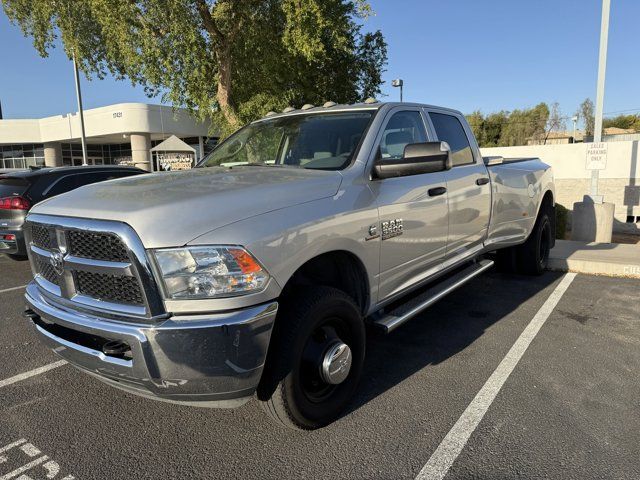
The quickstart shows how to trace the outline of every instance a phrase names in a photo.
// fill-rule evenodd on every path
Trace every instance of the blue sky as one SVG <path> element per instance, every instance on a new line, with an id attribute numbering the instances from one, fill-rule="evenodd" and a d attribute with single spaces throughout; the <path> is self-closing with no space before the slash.
<path id="1" fill-rule="evenodd" d="M 389 44 L 389 65 L 385 74 L 387 99 L 398 99 L 398 92 L 390 87 L 391 78 L 402 77 L 405 81 L 405 99 L 453 107 L 467 113 L 478 108 L 485 113 L 532 106 L 541 101 L 551 102 L 558 101 L 564 114 L 570 116 L 585 97 L 595 98 L 601 0 L 371 0 L 376 15 L 365 22 L 366 29 L 382 29 Z M 2 67 L 0 78 L 0 98 L 5 118 L 30 118 L 74 111 L 76 107 L 71 63 L 60 49 L 53 50 L 48 58 L 42 59 L 17 27 L 11 25 L 0 8 L 0 60 Z M 637 46 L 640 0 L 612 0 L 605 106 L 605 113 L 634 109 L 640 111 L 640 65 Z M 83 95 L 86 108 L 131 101 L 158 103 L 159 99 L 148 100 L 141 88 L 133 88 L 127 81 L 103 80 L 83 81 Z"/>

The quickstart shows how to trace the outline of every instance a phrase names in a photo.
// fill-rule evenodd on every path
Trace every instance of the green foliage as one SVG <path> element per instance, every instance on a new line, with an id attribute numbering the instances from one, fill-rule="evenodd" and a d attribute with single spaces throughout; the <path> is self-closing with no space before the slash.
<path id="1" fill-rule="evenodd" d="M 79 2 L 68 0 L 1 0 L 9 20 L 21 27 L 24 34 L 33 38 L 35 48 L 44 57 L 60 40 L 68 56 L 76 55 L 80 68 L 88 77 L 95 75 L 100 78 L 109 73 L 120 79 L 128 79 L 135 85 L 142 85 L 149 96 L 161 95 L 163 100 L 188 108 L 201 119 L 212 118 L 225 133 L 272 110 L 278 110 L 289 104 L 320 103 L 329 100 L 343 103 L 358 101 L 380 93 L 381 77 L 387 58 L 387 47 L 381 32 L 362 33 L 361 20 L 372 13 L 366 0 L 86 0 Z"/>
<path id="2" fill-rule="evenodd" d="M 606 119 L 603 120 L 603 128 L 615 127 L 625 129 L 633 129 L 636 131 L 640 131 L 640 115 L 620 115 L 615 117 Z"/>
<path id="3" fill-rule="evenodd" d="M 516 110 L 511 112 L 501 111 L 484 116 L 480 111 L 476 111 L 466 117 L 481 147 L 509 146 L 518 145 L 526 145 L 528 140 L 532 138 L 540 138 L 545 136 L 550 113 L 549 108 L 546 103 L 541 103 L 530 109 Z"/>
<path id="4" fill-rule="evenodd" d="M 560 204 L 556 203 L 556 239 L 564 240 L 566 238 L 568 218 L 568 209 Z"/>

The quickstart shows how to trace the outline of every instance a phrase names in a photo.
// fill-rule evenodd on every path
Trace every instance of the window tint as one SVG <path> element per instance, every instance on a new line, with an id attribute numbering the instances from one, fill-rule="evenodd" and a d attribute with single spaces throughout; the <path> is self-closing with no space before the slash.
<path id="1" fill-rule="evenodd" d="M 29 186 L 29 182 L 27 180 L 20 178 L 0 177 L 0 198 L 3 197 L 15 196 L 24 194 Z"/>
<path id="2" fill-rule="evenodd" d="M 451 149 L 453 166 L 465 165 L 475 163 L 469 142 L 462 125 L 455 116 L 433 112 L 429 114 L 439 141 L 444 141 L 448 143 Z"/>
<path id="3" fill-rule="evenodd" d="M 136 172 L 124 172 L 100 172 L 76 174 L 67 175 L 58 181 L 45 196 L 49 197 L 62 194 L 83 186 L 112 179 L 119 178 L 136 174 Z"/>
<path id="4" fill-rule="evenodd" d="M 416 143 L 422 143 L 427 141 L 426 130 L 420 113 L 416 111 L 402 111 L 394 114 L 386 125 L 380 144 L 380 151 L 383 158 L 399 159 L 403 156 L 406 145 Z"/>

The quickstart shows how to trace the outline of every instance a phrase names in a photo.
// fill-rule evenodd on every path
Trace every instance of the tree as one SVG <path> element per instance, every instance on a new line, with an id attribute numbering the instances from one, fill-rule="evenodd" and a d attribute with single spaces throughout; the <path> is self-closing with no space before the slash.
<path id="1" fill-rule="evenodd" d="M 640 115 L 619 115 L 613 118 L 603 119 L 603 128 L 615 127 L 625 129 L 632 129 L 636 131 L 640 130 Z"/>
<path id="2" fill-rule="evenodd" d="M 60 40 L 69 58 L 74 52 L 80 68 L 89 78 L 93 75 L 102 78 L 107 72 L 119 79 L 127 78 L 135 85 L 142 85 L 150 96 L 160 95 L 174 105 L 187 107 L 202 120 L 212 118 L 228 131 L 273 109 L 279 109 L 290 103 L 319 103 L 324 101 L 353 102 L 380 93 L 381 77 L 387 58 L 386 44 L 380 32 L 362 34 L 361 22 L 371 11 L 366 0 L 89 0 L 80 2 L 69 0 L 2 0 L 4 10 L 11 21 L 19 25 L 24 34 L 33 38 L 35 48 L 44 57 Z"/>
<path id="3" fill-rule="evenodd" d="M 530 109 L 517 110 L 512 111 L 507 120 L 502 132 L 501 139 L 501 145 L 507 146 L 522 145 L 526 145 L 530 139 L 544 138 L 546 125 L 549 117 L 549 109 L 546 103 L 543 102 Z"/>
<path id="4" fill-rule="evenodd" d="M 546 134 L 544 140 L 544 144 L 545 144 L 551 132 L 558 132 L 565 129 L 566 124 L 565 119 L 560 109 L 558 102 L 554 102 L 548 115 L 548 118 L 546 124 Z"/>
<path id="5" fill-rule="evenodd" d="M 580 105 L 576 114 L 583 121 L 585 130 L 585 136 L 594 136 L 595 121 L 594 110 L 594 104 L 588 97 Z"/>
<path id="6" fill-rule="evenodd" d="M 481 147 L 510 146 L 517 145 L 526 145 L 529 139 L 545 137 L 545 128 L 549 115 L 549 108 L 545 103 L 541 103 L 530 109 L 515 110 L 511 112 L 503 111 L 495 112 L 485 116 L 479 111 L 475 111 L 471 114 L 467 115 L 467 119 Z"/>
<path id="7" fill-rule="evenodd" d="M 484 126 L 485 122 L 483 114 L 478 110 L 477 110 L 465 116 L 470 126 L 479 145 L 484 146 L 485 142 L 484 133 Z"/>

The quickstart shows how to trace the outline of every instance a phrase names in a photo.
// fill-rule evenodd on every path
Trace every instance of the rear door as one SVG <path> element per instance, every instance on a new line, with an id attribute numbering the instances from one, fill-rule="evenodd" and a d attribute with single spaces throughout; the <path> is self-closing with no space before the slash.
<path id="1" fill-rule="evenodd" d="M 377 227 L 377 237 L 380 242 L 380 268 L 379 301 L 391 297 L 424 278 L 429 268 L 439 263 L 445 254 L 447 237 L 447 208 L 446 179 L 443 172 L 432 173 L 392 178 L 371 180 L 370 185 L 378 206 L 380 223 Z M 386 121 L 377 138 L 378 154 L 384 158 L 402 158 L 405 146 L 409 144 L 429 141 L 425 120 L 420 108 L 397 107 L 389 112 Z"/>
<path id="2" fill-rule="evenodd" d="M 453 168 L 445 173 L 448 192 L 449 212 L 449 227 L 446 257 L 463 256 L 481 249 L 488 230 L 491 208 L 491 187 L 489 176 L 472 133 L 463 117 L 446 110 L 428 109 L 428 115 L 433 133 L 439 141 L 444 141 L 448 143 L 452 151 Z"/>

